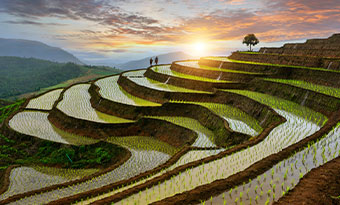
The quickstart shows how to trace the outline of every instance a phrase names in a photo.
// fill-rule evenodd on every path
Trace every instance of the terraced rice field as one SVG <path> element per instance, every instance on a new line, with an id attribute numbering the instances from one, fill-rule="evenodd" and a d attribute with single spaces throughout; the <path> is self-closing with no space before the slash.
<path id="1" fill-rule="evenodd" d="M 55 102 L 59 97 L 63 89 L 58 89 L 51 91 L 44 94 L 36 98 L 30 100 L 26 108 L 35 109 L 47 110 L 51 110 Z"/>
<path id="2" fill-rule="evenodd" d="M 231 81 L 227 81 L 223 80 L 213 79 L 202 77 L 191 75 L 189 75 L 177 72 L 170 69 L 170 66 L 172 65 L 164 65 L 162 66 L 153 66 L 151 69 L 156 72 L 158 73 L 162 73 L 163 74 L 168 75 L 171 77 L 178 77 L 188 79 L 201 81 L 205 82 L 220 83 L 224 83 L 233 82 Z M 188 65 L 190 65 L 190 62 L 188 62 Z M 197 64 L 198 66 L 198 63 Z"/>
<path id="3" fill-rule="evenodd" d="M 286 84 L 291 85 L 305 89 L 310 90 L 327 95 L 333 96 L 339 98 L 340 98 L 340 89 L 327 86 L 319 85 L 303 81 L 294 80 L 284 79 L 265 79 L 265 80 L 273 82 L 283 83 Z"/>
<path id="4" fill-rule="evenodd" d="M 90 83 L 78 84 L 64 90 L 60 89 L 52 91 L 29 101 L 28 105 L 13 115 L 7 126 L 18 133 L 64 144 L 82 145 L 95 143 L 99 140 L 78 136 L 68 133 L 69 127 L 57 129 L 47 116 L 53 116 L 55 110 L 59 110 L 66 115 L 65 124 L 72 120 L 96 130 L 102 134 L 107 132 L 99 126 L 126 126 L 126 132 L 133 130 L 138 135 L 128 136 L 106 136 L 101 140 L 124 147 L 131 153 L 131 157 L 118 166 L 99 175 L 90 175 L 102 170 L 93 169 L 73 170 L 35 166 L 22 166 L 13 169 L 9 177 L 10 183 L 6 191 L 0 195 L 0 204 L 9 197 L 35 190 L 40 192 L 11 200 L 12 204 L 45 204 L 51 202 L 58 204 L 90 204 L 94 202 L 98 204 L 149 204 L 153 203 L 184 204 L 272 204 L 294 188 L 309 171 L 324 164 L 340 155 L 340 117 L 335 113 L 340 113 L 340 88 L 333 88 L 326 85 L 317 85 L 307 81 L 284 79 L 264 79 L 272 82 L 292 85 L 303 89 L 300 93 L 290 93 L 286 100 L 270 94 L 251 91 L 247 83 L 242 83 L 242 89 L 225 89 L 211 88 L 219 92 L 204 92 L 171 85 L 152 80 L 144 76 L 146 69 L 126 72 L 120 75 L 104 77 L 92 83 L 100 89 L 89 93 Z M 172 70 L 170 65 L 148 67 L 158 75 L 168 75 L 184 81 L 191 80 L 226 84 L 231 82 L 179 73 Z M 230 72 L 236 75 L 259 75 L 255 72 L 247 72 L 230 69 L 223 69 L 219 66 L 203 66 L 197 61 L 183 61 L 173 63 L 193 69 L 201 69 L 208 71 Z M 134 96 L 126 91 L 133 89 L 140 94 L 152 90 L 163 91 L 165 99 L 159 99 L 167 105 L 147 101 L 148 97 Z M 216 142 L 220 133 L 231 133 L 230 129 L 243 140 L 234 144 L 228 141 L 222 146 Z M 166 133 L 169 125 L 179 133 L 190 132 L 197 134 L 195 141 L 180 141 L 186 138 L 175 133 Z M 330 96 L 330 107 L 318 105 L 307 107 L 304 101 L 315 102 L 326 95 Z M 237 62 L 246 66 L 250 63 L 230 60 L 226 57 L 208 57 L 203 59 L 207 64 L 210 60 L 224 62 Z M 115 106 L 120 106 L 122 116 L 135 116 L 133 121 L 108 114 L 111 108 L 117 110 Z M 154 127 L 148 132 L 142 129 L 146 122 L 157 122 L 165 126 Z M 153 110 L 171 109 L 172 102 L 177 111 L 164 110 L 172 116 L 156 115 Z M 204 114 L 197 116 L 190 110 L 178 108 L 178 104 L 183 104 L 185 108 L 194 107 L 198 112 L 204 110 Z M 108 113 L 96 111 L 96 106 L 103 98 L 107 100 L 101 108 Z M 245 97 L 257 106 L 256 110 L 248 104 L 239 100 Z M 240 96 L 231 100 L 233 104 L 226 104 L 224 96 Z M 129 85 L 120 86 L 118 82 L 119 78 L 131 81 Z M 79 176 L 92 176 L 76 183 L 71 183 Z M 171 101 L 166 97 L 170 94 L 180 100 Z M 71 182 L 70 184 L 56 188 L 51 186 Z M 150 114 L 145 114 L 141 109 L 150 109 Z M 212 123 L 218 117 L 222 119 L 220 123 Z M 303 101 L 296 103 L 292 101 L 302 97 Z M 282 92 L 278 85 L 275 93 Z M 314 100 L 307 93 L 313 93 Z M 231 178 L 236 182 L 228 184 Z M 208 186 L 220 187 L 215 190 Z M 42 188 L 48 189 L 41 193 Z M 95 96 L 99 102 L 94 102 Z M 206 112 L 206 108 L 212 112 Z"/>
<path id="5" fill-rule="evenodd" d="M 118 76 L 114 76 L 101 79 L 95 82 L 95 86 L 96 84 L 100 89 L 99 93 L 100 93 L 103 98 L 110 100 L 114 102 L 131 105 L 138 106 L 160 106 L 160 104 L 145 100 L 132 95 L 131 95 L 122 89 L 117 83 L 119 76 L 117 75 Z"/>
<path id="6" fill-rule="evenodd" d="M 63 100 L 58 103 L 57 108 L 69 116 L 74 117 L 80 119 L 91 121 L 102 123 L 121 123 L 132 122 L 129 120 L 102 113 L 96 110 L 91 106 L 90 99 L 91 97 L 88 91 L 90 84 L 80 84 L 72 87 L 66 90 L 63 96 Z"/>
<path id="7" fill-rule="evenodd" d="M 173 92 L 193 93 L 210 93 L 208 92 L 200 91 L 188 89 L 171 85 L 146 78 L 147 77 L 141 77 L 139 76 L 143 76 L 146 70 L 142 70 L 138 71 L 133 71 L 126 73 L 123 74 L 123 75 L 128 77 L 129 79 L 130 80 L 139 85 L 153 89 L 162 91 Z"/>
<path id="8" fill-rule="evenodd" d="M 189 67 L 192 68 L 207 70 L 214 71 L 228 72 L 232 73 L 247 74 L 254 75 L 260 73 L 250 72 L 240 71 L 238 70 L 226 69 L 219 67 L 213 67 L 202 65 L 199 64 L 199 61 L 184 61 L 182 62 L 176 62 L 176 64 Z M 220 58 L 222 59 L 218 58 L 216 59 L 220 60 L 227 61 L 228 63 L 228 59 Z M 207 58 L 210 59 L 214 59 L 216 58 Z M 220 66 L 222 65 L 221 63 Z"/>
<path id="9" fill-rule="evenodd" d="M 90 138 L 73 135 L 63 131 L 55 127 L 48 121 L 47 116 L 48 118 L 48 113 L 37 111 L 24 111 L 17 114 L 10 120 L 9 124 L 11 128 L 20 133 L 36 137 L 50 141 L 56 142 L 64 144 L 83 145 L 92 144 L 98 141 Z"/>

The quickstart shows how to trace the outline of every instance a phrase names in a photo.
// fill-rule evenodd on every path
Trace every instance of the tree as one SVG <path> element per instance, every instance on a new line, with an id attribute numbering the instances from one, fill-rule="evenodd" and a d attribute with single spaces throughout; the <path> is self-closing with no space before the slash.
<path id="1" fill-rule="evenodd" d="M 250 46 L 250 51 L 252 51 L 251 46 L 254 46 L 259 43 L 259 41 L 255 35 L 253 34 L 247 34 L 244 38 L 242 43 L 248 45 L 246 46 Z"/>

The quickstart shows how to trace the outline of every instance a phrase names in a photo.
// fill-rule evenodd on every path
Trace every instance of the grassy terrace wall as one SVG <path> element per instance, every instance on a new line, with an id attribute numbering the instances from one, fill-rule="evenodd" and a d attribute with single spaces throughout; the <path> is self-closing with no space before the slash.
<path id="1" fill-rule="evenodd" d="M 190 89 L 205 91 L 212 92 L 214 91 L 214 88 L 225 89 L 238 89 L 242 88 L 242 84 L 238 83 L 239 82 L 224 83 L 220 83 L 208 82 L 196 80 L 188 79 L 177 77 L 172 76 L 160 73 L 158 73 L 149 68 L 148 69 L 145 73 L 144 76 L 157 81 L 164 83 L 167 81 L 167 84 L 169 84 Z M 200 76 L 215 79 L 220 75 L 220 72 L 212 71 L 205 71 L 206 73 L 210 73 L 216 75 L 217 73 L 217 77 L 208 76 L 203 73 Z M 190 72 L 187 73 L 175 70 L 175 71 L 187 74 Z M 221 79 L 226 76 L 227 75 L 221 75 Z M 193 68 L 188 67 L 188 71 L 190 69 L 192 70 Z M 191 75 L 195 75 L 198 76 L 194 73 L 189 74 Z M 197 72 L 203 71 L 205 70 L 203 70 L 195 69 L 200 71 Z M 179 65 L 175 64 L 177 65 L 175 66 L 181 66 Z"/>
<path id="2" fill-rule="evenodd" d="M 339 58 L 340 56 L 340 52 L 339 48 L 340 42 L 340 36 L 339 34 L 335 34 L 330 37 L 326 39 L 310 39 L 308 40 L 304 43 L 293 43 L 285 44 L 283 47 L 279 48 L 267 48 L 265 47 L 260 49 L 260 52 L 281 54 L 295 55 L 308 56 L 329 57 L 334 57 Z"/>
<path id="3" fill-rule="evenodd" d="M 340 108 L 340 99 L 327 95 L 304 89 L 290 85 L 280 83 L 265 81 L 260 79 L 256 79 L 249 83 L 246 90 L 254 91 L 267 94 L 288 100 L 307 107 L 313 110 L 321 113 L 329 117 L 332 113 Z"/>
<path id="4" fill-rule="evenodd" d="M 224 72 L 213 70 L 209 70 L 194 68 L 189 66 L 181 65 L 175 62 L 173 62 L 170 69 L 177 72 L 186 74 L 214 79 L 220 78 L 218 79 L 223 80 L 241 82 L 246 82 L 256 77 L 264 77 L 267 75 L 261 74 L 250 74 L 242 73 Z M 219 67 L 220 63 L 217 65 L 211 67 Z M 220 68 L 224 68 L 223 66 Z"/>
<path id="5" fill-rule="evenodd" d="M 106 124 L 97 123 L 78 119 L 68 116 L 59 110 L 55 108 L 50 112 L 50 115 L 48 117 L 49 121 L 56 127 L 69 133 L 77 134 L 77 135 L 90 137 L 98 139 L 105 139 L 109 136 L 121 137 L 130 136 L 147 136 L 154 137 L 159 140 L 167 143 L 173 146 L 178 147 L 184 146 L 187 143 L 192 144 L 197 136 L 194 132 L 190 130 L 173 124 L 162 120 L 148 119 L 143 118 L 134 123 Z"/>
<path id="6" fill-rule="evenodd" d="M 266 49 L 266 53 L 272 53 L 290 55 L 294 55 L 309 56 L 326 57 L 330 57 L 339 58 L 340 56 L 340 52 L 339 50 L 327 49 L 296 49 L 276 48 L 272 48 L 264 47 L 260 49 L 260 52 L 264 52 L 264 49 Z"/>
<path id="7" fill-rule="evenodd" d="M 301 80 L 317 84 L 334 87 L 340 87 L 340 72 L 335 71 L 331 71 L 320 69 L 314 69 L 294 67 L 286 66 L 264 65 L 248 63 L 223 62 L 222 67 L 228 69 L 247 71 L 252 71 L 254 68 L 255 72 L 259 72 L 272 73 L 269 77 L 276 78 L 280 78 L 297 80 Z M 210 66 L 214 66 L 218 65 L 222 62 L 218 60 L 207 59 L 201 58 L 200 60 L 200 64 Z"/>
<path id="8" fill-rule="evenodd" d="M 155 102 L 163 103 L 167 102 L 171 100 L 180 101 L 207 102 L 223 104 L 230 105 L 239 109 L 243 111 L 254 118 L 258 120 L 263 128 L 267 127 L 270 124 L 275 121 L 279 121 L 279 115 L 271 108 L 249 98 L 244 96 L 233 93 L 218 91 L 212 94 L 196 93 L 190 93 L 168 92 L 161 91 L 152 89 L 142 86 L 138 85 L 130 80 L 124 76 L 120 76 L 118 83 L 121 87 L 129 93 L 138 97 L 146 99 Z"/>
<path id="9" fill-rule="evenodd" d="M 340 59 L 338 58 L 327 58 L 308 56 L 287 55 L 283 55 L 267 53 L 266 53 L 264 49 L 261 54 L 261 52 L 254 52 L 250 53 L 244 52 L 233 52 L 231 56 L 227 57 L 234 60 L 247 61 L 257 62 L 264 63 L 275 64 L 290 65 L 299 66 L 316 67 L 320 67 L 331 70 L 340 70 Z"/>
<path id="10" fill-rule="evenodd" d="M 268 66 L 253 64 L 247 64 L 232 62 L 223 61 L 203 58 L 202 57 L 199 61 L 199 64 L 202 65 L 213 67 L 220 67 L 224 69 L 237 70 L 239 71 L 252 72 L 258 73 L 264 77 L 269 75 L 273 75 L 278 73 L 280 71 L 276 69 L 273 69 L 273 66 Z M 262 75 L 265 74 L 267 75 Z M 222 66 L 221 64 L 222 62 Z"/>

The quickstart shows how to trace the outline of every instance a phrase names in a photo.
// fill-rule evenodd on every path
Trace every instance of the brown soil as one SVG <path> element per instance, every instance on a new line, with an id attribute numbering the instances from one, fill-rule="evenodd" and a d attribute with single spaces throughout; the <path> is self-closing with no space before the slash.
<path id="1" fill-rule="evenodd" d="M 287 193 L 284 197 L 280 198 L 278 202 L 274 203 L 276 205 L 280 205 L 289 204 L 293 205 L 310 204 L 326 205 L 335 204 L 340 204 L 340 198 L 335 198 L 340 196 L 340 157 L 337 158 L 319 167 L 312 170 L 302 178 L 295 188 Z"/>
<path id="2" fill-rule="evenodd" d="M 0 195 L 4 193 L 8 188 L 10 183 L 10 179 L 9 179 L 11 171 L 15 168 L 19 166 L 17 165 L 12 165 L 10 166 L 6 169 L 1 171 L 0 174 L 0 188 L 1 186 L 0 191 Z"/>

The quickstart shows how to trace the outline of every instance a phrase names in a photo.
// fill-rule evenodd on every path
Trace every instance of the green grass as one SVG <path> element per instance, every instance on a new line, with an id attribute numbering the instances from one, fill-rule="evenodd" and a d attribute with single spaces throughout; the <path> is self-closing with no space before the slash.
<path id="1" fill-rule="evenodd" d="M 278 64 L 262 63 L 258 62 L 246 61 L 234 60 L 227 57 L 207 57 L 203 59 L 207 59 L 221 61 L 237 63 L 247 64 L 260 65 L 267 66 L 284 67 L 299 68 L 306 69 L 322 71 L 332 72 L 336 73 L 340 73 L 340 71 L 334 70 L 329 70 L 322 68 L 313 67 L 299 66 L 288 65 Z"/>
<path id="2" fill-rule="evenodd" d="M 233 81 L 228 81 L 222 80 L 212 79 L 198 76 L 190 75 L 174 71 L 173 72 L 170 68 L 170 65 L 166 66 L 155 66 L 151 68 L 154 71 L 158 73 L 160 73 L 171 76 L 188 79 L 193 80 L 201 81 L 205 82 L 220 83 L 229 83 Z"/>
<path id="3" fill-rule="evenodd" d="M 318 112 L 316 112 L 306 107 L 300 105 L 296 103 L 286 100 L 273 96 L 270 95 L 257 92 L 250 91 L 244 90 L 224 90 L 227 91 L 246 96 L 261 103 L 271 107 L 275 109 L 284 110 L 298 116 L 315 123 L 319 125 L 324 125 L 328 119 L 327 118 L 327 117 L 322 114 Z"/>
<path id="4" fill-rule="evenodd" d="M 237 53 L 250 54 L 263 54 L 263 53 L 251 51 L 241 51 Z"/>
<path id="5" fill-rule="evenodd" d="M 207 108 L 216 114 L 220 116 L 225 117 L 244 122 L 252 128 L 258 132 L 262 132 L 262 128 L 257 120 L 239 109 L 229 105 L 213 103 L 199 102 L 179 101 L 172 101 L 170 102 L 179 103 L 184 103 L 195 104 L 200 105 Z"/>
<path id="6" fill-rule="evenodd" d="M 315 84 L 303 81 L 296 80 L 282 79 L 267 79 L 267 78 L 263 80 L 274 82 L 282 83 L 295 86 L 298 87 L 310 90 L 327 95 L 329 95 L 335 97 L 340 98 L 340 88 L 336 88 L 320 85 Z"/>
<path id="7" fill-rule="evenodd" d="M 110 137 L 106 140 L 110 143 L 119 145 L 125 147 L 140 150 L 153 150 L 165 153 L 171 155 L 173 155 L 179 150 L 174 147 L 164 142 L 158 140 L 154 138 L 145 136 L 127 136 L 125 137 Z"/>
<path id="8" fill-rule="evenodd" d="M 260 73 L 251 72 L 236 70 L 228 69 L 215 67 L 205 66 L 207 65 L 202 65 L 198 64 L 198 61 L 183 61 L 181 62 L 176 62 L 177 64 L 190 67 L 194 67 L 194 68 L 207 70 L 216 71 L 226 72 L 233 73 L 244 74 L 255 75 L 262 74 Z M 209 59 L 210 57 L 209 57 L 205 59 Z"/>
<path id="9" fill-rule="evenodd" d="M 25 102 L 25 99 L 22 99 L 10 105 L 5 106 L 0 108 L 0 124 L 8 117 L 13 113 L 19 109 L 21 105 Z"/>

